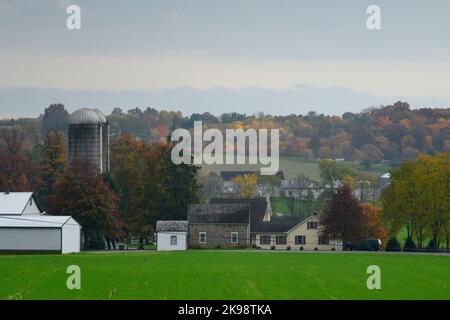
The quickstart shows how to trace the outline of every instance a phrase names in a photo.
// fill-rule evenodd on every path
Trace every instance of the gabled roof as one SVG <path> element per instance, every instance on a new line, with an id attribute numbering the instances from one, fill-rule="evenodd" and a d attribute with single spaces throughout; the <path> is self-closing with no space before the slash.
<path id="1" fill-rule="evenodd" d="M 0 195 L 0 215 L 5 215 L 3 214 L 10 215 L 16 214 L 18 215 L 22 214 L 29 201 L 31 197 L 35 198 L 33 196 L 33 192 L 2 192 Z M 34 198 L 34 202 L 35 202 L 41 212 L 42 212 L 37 203 Z"/>
<path id="2" fill-rule="evenodd" d="M 256 230 L 255 230 L 251 232 L 270 233 L 287 233 L 296 227 L 302 224 L 303 224 L 314 217 L 316 216 L 314 214 L 304 218 L 305 219 L 295 217 L 291 219 L 284 221 L 273 221 L 263 222 L 257 226 Z"/>
<path id="3" fill-rule="evenodd" d="M 250 209 L 250 226 L 251 232 L 257 229 L 259 224 L 263 222 L 266 211 L 267 203 L 265 198 L 238 199 L 220 198 L 215 198 L 210 200 L 210 204 L 228 204 L 226 205 L 235 204 L 245 204 L 249 205 Z"/>
<path id="4" fill-rule="evenodd" d="M 242 223 L 249 224 L 249 204 L 234 204 L 210 203 L 208 204 L 190 204 L 188 211 L 188 222 L 191 223 Z"/>
<path id="5" fill-rule="evenodd" d="M 285 233 L 287 232 L 300 223 L 300 219 L 296 219 L 298 220 L 280 221 L 271 221 L 263 222 L 257 225 L 257 227 L 251 232 L 272 233 Z"/>
<path id="6" fill-rule="evenodd" d="M 67 223 L 67 224 L 80 226 L 71 216 L 48 216 L 36 215 L 16 216 L 12 215 L 12 216 L 5 215 L 0 217 L 0 228 L 16 227 L 33 228 L 60 228 Z"/>
<path id="7" fill-rule="evenodd" d="M 188 230 L 188 221 L 180 220 L 174 220 L 172 221 L 157 221 L 156 226 L 156 230 L 157 232 L 166 231 L 183 232 L 187 232 Z"/>

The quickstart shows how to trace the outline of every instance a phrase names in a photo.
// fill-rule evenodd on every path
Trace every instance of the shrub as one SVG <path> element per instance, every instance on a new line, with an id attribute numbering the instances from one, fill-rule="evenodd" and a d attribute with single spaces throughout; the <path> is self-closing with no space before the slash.
<path id="1" fill-rule="evenodd" d="M 432 251 L 436 251 L 438 249 L 436 244 L 435 243 L 433 239 L 430 239 L 429 243 L 428 241 L 427 249 Z"/>
<path id="2" fill-rule="evenodd" d="M 106 247 L 103 237 L 99 236 L 93 236 L 89 238 L 87 248 L 90 250 L 104 250 Z"/>
<path id="3" fill-rule="evenodd" d="M 291 249 L 291 247 L 289 246 L 287 246 L 286 250 L 290 251 Z"/>
<path id="4" fill-rule="evenodd" d="M 303 246 L 301 246 L 300 249 L 302 252 L 304 250 Z"/>
<path id="5" fill-rule="evenodd" d="M 406 252 L 412 252 L 417 251 L 417 247 L 413 240 L 411 236 L 408 236 L 404 244 L 403 251 Z"/>
<path id="6" fill-rule="evenodd" d="M 314 251 L 318 251 L 318 248 L 316 247 L 315 246 Z"/>
<path id="7" fill-rule="evenodd" d="M 384 250 L 393 252 L 400 251 L 401 251 L 401 246 L 396 237 L 391 237 L 387 243 L 386 248 L 386 249 Z"/>
<path id="8" fill-rule="evenodd" d="M 272 250 L 275 250 L 276 249 L 275 245 L 273 245 L 269 248 Z"/>

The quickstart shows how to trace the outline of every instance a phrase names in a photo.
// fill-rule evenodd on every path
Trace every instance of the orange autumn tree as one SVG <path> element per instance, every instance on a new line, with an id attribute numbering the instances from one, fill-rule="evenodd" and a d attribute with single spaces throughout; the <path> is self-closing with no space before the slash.
<path id="1" fill-rule="evenodd" d="M 388 233 L 387 229 L 382 220 L 381 215 L 381 210 L 378 208 L 368 203 L 362 203 L 361 206 L 367 222 L 366 228 L 367 238 L 376 238 L 381 240 L 384 247 L 388 237 Z"/>

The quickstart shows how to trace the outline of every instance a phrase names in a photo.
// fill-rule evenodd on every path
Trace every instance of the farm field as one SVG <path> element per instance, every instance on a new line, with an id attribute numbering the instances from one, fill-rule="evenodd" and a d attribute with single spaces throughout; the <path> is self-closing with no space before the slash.
<path id="1" fill-rule="evenodd" d="M 287 178 L 294 178 L 300 174 L 303 174 L 315 181 L 320 181 L 320 174 L 318 162 L 307 162 L 298 157 L 290 157 L 280 156 L 280 170 L 282 170 Z M 214 164 L 212 165 L 202 165 L 202 171 L 207 172 L 214 172 L 218 173 L 221 171 L 244 171 L 259 170 L 260 165 L 240 165 L 236 164 L 232 165 L 225 165 L 227 164 L 219 165 Z M 357 171 L 378 177 L 389 170 L 388 166 L 380 164 L 373 164 L 371 170 L 367 171 L 361 167 L 358 161 L 343 161 L 343 163 L 352 167 Z"/>
<path id="2" fill-rule="evenodd" d="M 317 253 L 242 251 L 228 251 L 224 250 L 208 251 L 195 250 L 183 252 L 159 252 L 153 251 L 117 253 L 85 253 L 70 255 L 0 255 L 0 299 L 197 299 L 450 299 L 450 256 L 430 256 L 410 254 L 364 253 Z M 381 290 L 368 290 L 366 286 L 367 277 L 366 270 L 369 265 L 378 265 L 381 269 Z M 81 269 L 81 290 L 67 290 L 66 285 L 68 265 L 78 265 Z"/>

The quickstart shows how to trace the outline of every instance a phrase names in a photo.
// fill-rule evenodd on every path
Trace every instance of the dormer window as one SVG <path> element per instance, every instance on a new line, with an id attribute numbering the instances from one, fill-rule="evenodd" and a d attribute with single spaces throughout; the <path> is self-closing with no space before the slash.
<path id="1" fill-rule="evenodd" d="M 317 229 L 318 223 L 316 222 L 309 221 L 311 222 L 307 222 L 307 229 Z"/>

